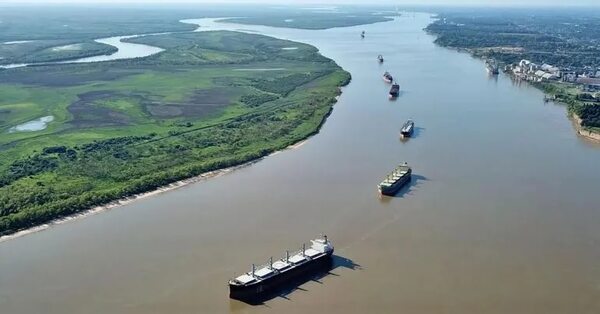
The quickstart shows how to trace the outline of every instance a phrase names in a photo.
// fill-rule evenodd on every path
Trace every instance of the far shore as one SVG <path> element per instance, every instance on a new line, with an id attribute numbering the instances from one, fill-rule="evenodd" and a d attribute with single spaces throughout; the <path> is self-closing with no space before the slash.
<path id="1" fill-rule="evenodd" d="M 586 138 L 591 140 L 600 141 L 600 133 L 585 129 L 581 125 L 582 119 L 575 114 L 570 114 L 571 119 L 572 118 L 575 129 L 578 134 Z M 475 54 L 473 49 L 468 48 L 452 47 L 444 47 L 459 52 L 464 52 L 469 54 L 473 57 L 479 59 L 483 59 L 482 57 Z M 540 87 L 533 84 L 529 84 L 529 82 L 525 82 L 532 86 L 536 88 L 546 94 Z M 511 73 L 503 72 L 508 75 L 512 75 Z"/>

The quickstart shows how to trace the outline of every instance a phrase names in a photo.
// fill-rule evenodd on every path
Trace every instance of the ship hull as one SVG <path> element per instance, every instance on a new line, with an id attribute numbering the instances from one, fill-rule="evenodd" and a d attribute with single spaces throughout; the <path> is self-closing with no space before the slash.
<path id="1" fill-rule="evenodd" d="M 411 127 L 406 127 L 401 130 L 400 132 L 401 136 L 407 138 L 412 136 L 414 128 L 413 126 L 409 126 Z"/>
<path id="2" fill-rule="evenodd" d="M 397 98 L 399 95 L 400 90 L 400 86 L 396 84 L 394 84 L 390 90 L 389 95 L 390 98 Z"/>
<path id="3" fill-rule="evenodd" d="M 298 266 L 256 283 L 248 285 L 241 285 L 229 284 L 230 292 L 230 298 L 240 300 L 252 304 L 258 304 L 275 296 L 282 291 L 293 288 L 313 278 L 316 274 L 330 270 L 333 264 L 332 255 L 333 251 L 332 251 Z"/>
<path id="4" fill-rule="evenodd" d="M 499 70 L 497 69 L 495 69 L 487 68 L 488 73 L 492 74 L 493 75 L 497 75 L 499 74 Z"/>
<path id="5" fill-rule="evenodd" d="M 410 174 L 401 178 L 395 183 L 392 185 L 388 187 L 381 187 L 379 188 L 379 192 L 383 195 L 391 196 L 395 196 L 400 190 L 403 187 L 411 181 L 411 176 Z"/>

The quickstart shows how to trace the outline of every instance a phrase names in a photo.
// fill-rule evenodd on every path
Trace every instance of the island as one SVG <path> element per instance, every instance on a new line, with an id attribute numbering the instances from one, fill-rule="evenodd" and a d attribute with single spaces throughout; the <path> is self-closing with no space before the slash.
<path id="1" fill-rule="evenodd" d="M 331 111 L 342 86 L 350 82 L 350 74 L 309 45 L 260 35 L 225 31 L 212 31 L 151 35 L 127 39 L 132 42 L 163 48 L 163 52 L 144 58 L 91 63 L 42 65 L 0 70 L 0 109 L 2 113 L 0 147 L 0 235 L 12 233 L 156 189 L 215 170 L 244 164 L 290 146 L 316 133 Z M 22 127 L 33 123 L 33 130 Z"/>

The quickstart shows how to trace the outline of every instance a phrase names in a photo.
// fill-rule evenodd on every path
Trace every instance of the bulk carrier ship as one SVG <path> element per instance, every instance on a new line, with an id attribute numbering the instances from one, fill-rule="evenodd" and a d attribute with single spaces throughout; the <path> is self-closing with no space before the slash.
<path id="1" fill-rule="evenodd" d="M 397 83 L 393 83 L 393 84 L 389 92 L 389 97 L 392 99 L 398 98 L 400 90 L 400 85 Z"/>
<path id="2" fill-rule="evenodd" d="M 408 120 L 402 127 L 400 131 L 402 137 L 407 138 L 412 136 L 414 129 L 414 123 L 412 120 Z"/>
<path id="3" fill-rule="evenodd" d="M 381 182 L 378 186 L 378 191 L 383 195 L 393 196 L 397 194 L 400 189 L 405 185 L 411 181 L 412 170 L 406 162 L 399 166 Z"/>
<path id="4" fill-rule="evenodd" d="M 390 73 L 386 71 L 383 75 L 383 80 L 388 83 L 392 83 L 394 79 L 393 80 L 393 76 Z"/>
<path id="5" fill-rule="evenodd" d="M 263 299 L 275 293 L 282 288 L 306 278 L 310 278 L 316 272 L 329 269 L 332 265 L 332 256 L 334 248 L 326 236 L 311 241 L 312 245 L 308 248 L 303 244 L 302 249 L 291 254 L 287 250 L 285 257 L 276 261 L 271 258 L 269 263 L 263 266 L 257 267 L 253 264 L 250 272 L 241 275 L 229 281 L 230 298 L 236 299 L 251 303 L 259 302 Z"/>

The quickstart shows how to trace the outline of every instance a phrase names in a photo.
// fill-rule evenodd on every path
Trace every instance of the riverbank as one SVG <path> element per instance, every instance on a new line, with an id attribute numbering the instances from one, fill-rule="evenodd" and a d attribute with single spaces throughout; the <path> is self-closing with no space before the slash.
<path id="1" fill-rule="evenodd" d="M 313 136 L 318 133 L 318 129 L 314 134 L 304 139 L 281 150 L 272 153 L 266 156 L 255 159 L 242 164 L 226 168 L 206 172 L 196 176 L 182 180 L 177 181 L 161 187 L 155 190 L 145 192 L 115 200 L 103 205 L 98 206 L 63 217 L 53 219 L 46 223 L 36 226 L 16 231 L 16 232 L 0 236 L 0 243 L 39 232 L 46 230 L 55 226 L 85 218 L 107 211 L 119 208 L 139 200 L 182 188 L 195 183 L 225 175 L 239 169 L 250 166 L 267 158 L 288 150 L 298 149 L 302 146 Z"/>
<path id="2" fill-rule="evenodd" d="M 582 120 L 576 113 L 572 113 L 570 114 L 572 121 L 573 119 L 573 124 L 578 134 L 586 138 L 591 140 L 600 141 L 600 133 L 589 130 L 582 127 Z"/>
<path id="3" fill-rule="evenodd" d="M 569 108 L 567 108 L 568 115 L 573 121 L 574 128 L 577 133 L 582 136 L 588 139 L 595 140 L 600 140 L 600 133 L 582 127 L 582 119 L 576 114 L 570 112 Z M 479 60 L 483 61 L 487 58 L 479 53 L 477 49 L 466 48 L 462 47 L 446 46 L 439 45 L 445 48 L 461 53 L 466 53 L 475 58 Z M 556 97 L 558 94 L 549 92 L 543 83 L 533 83 L 528 81 L 524 81 L 524 82 L 537 89 L 543 92 L 547 96 L 551 96 Z M 511 76 L 512 79 L 516 79 L 515 75 L 508 71 L 504 71 L 504 74 Z M 553 84 L 560 85 L 565 83 L 557 81 L 552 81 Z M 434 36 L 438 36 L 436 34 L 430 31 L 426 30 L 427 33 Z M 565 107 L 568 107 L 569 105 L 565 103 Z M 566 89 L 569 86 L 565 86 Z M 578 101 L 573 99 L 572 101 Z M 570 95 L 574 97 L 574 95 Z"/>
<path id="4" fill-rule="evenodd" d="M 258 159 L 297 143 L 316 133 L 330 112 L 342 87 L 349 82 L 351 76 L 335 63 L 319 54 L 317 49 L 306 44 L 292 43 L 299 49 L 285 50 L 291 42 L 265 36 L 230 32 L 197 32 L 139 37 L 134 41 L 144 44 L 152 43 L 166 51 L 153 56 L 134 60 L 11 69 L 1 77 L 7 81 L 25 85 L 0 85 L 0 90 L 17 96 L 0 101 L 0 108 L 9 113 L 7 120 L 24 120 L 16 114 L 39 116 L 40 108 L 56 117 L 43 131 L 7 133 L 0 142 L 8 148 L 0 153 L 0 203 L 4 204 L 0 221 L 0 234 L 9 234 L 47 223 L 58 217 L 66 217 L 150 191 L 212 171 L 239 165 Z M 25 88 L 36 97 L 28 99 L 39 105 L 12 115 L 13 104 L 20 102 L 21 88 Z M 251 68 L 282 68 L 282 71 L 237 71 L 241 66 Z M 56 77 L 61 77 L 61 86 L 54 86 Z M 97 89 L 96 81 L 104 82 L 101 89 Z"/>
<path id="5" fill-rule="evenodd" d="M 310 138 L 318 134 L 325 123 L 333 111 L 333 104 L 329 111 L 323 117 L 317 127 L 304 138 L 286 147 L 268 154 L 268 155 L 255 158 L 240 164 L 221 169 L 211 170 L 192 177 L 176 181 L 160 187 L 156 189 L 140 193 L 114 200 L 102 205 L 83 210 L 70 215 L 53 219 L 43 224 L 34 226 L 29 228 L 21 229 L 11 233 L 0 235 L 0 243 L 46 230 L 52 227 L 92 216 L 107 211 L 118 208 L 139 200 L 188 186 L 195 183 L 214 178 L 227 174 L 239 169 L 250 166 L 271 156 L 274 156 L 285 151 L 297 149 L 306 144 Z M 336 103 L 342 92 L 342 87 L 348 86 L 349 80 L 339 87 L 339 94 L 335 97 Z"/>

